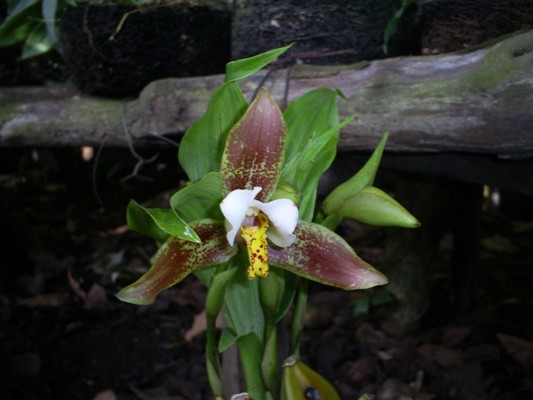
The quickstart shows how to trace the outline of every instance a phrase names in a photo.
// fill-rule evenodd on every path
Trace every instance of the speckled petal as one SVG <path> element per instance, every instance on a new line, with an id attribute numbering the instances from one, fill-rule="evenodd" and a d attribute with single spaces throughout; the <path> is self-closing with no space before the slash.
<path id="1" fill-rule="evenodd" d="M 159 293 L 179 282 L 196 269 L 222 263 L 228 260 L 237 252 L 237 248 L 229 245 L 225 236 L 226 232 L 223 223 L 210 220 L 200 220 L 190 224 L 201 239 L 201 243 L 190 242 L 176 237 L 169 238 L 161 247 L 156 254 L 151 268 L 135 282 L 121 290 L 117 295 L 120 300 L 134 304 L 152 304 Z"/>
<path id="2" fill-rule="evenodd" d="M 357 256 L 353 250 L 339 235 L 320 225 L 300 220 L 295 231 L 296 240 L 292 245 L 286 248 L 269 248 L 269 264 L 288 270 L 296 274 L 314 281 L 348 290 L 363 289 L 387 283 L 387 278 L 381 273 Z"/>
<path id="3" fill-rule="evenodd" d="M 257 201 L 267 201 L 274 192 L 280 175 L 283 162 L 286 131 L 286 125 L 281 112 L 275 101 L 265 89 L 261 89 L 247 111 L 229 133 L 227 139 L 220 170 L 224 196 L 236 189 L 251 189 L 257 186 L 263 189 L 258 195 Z"/>

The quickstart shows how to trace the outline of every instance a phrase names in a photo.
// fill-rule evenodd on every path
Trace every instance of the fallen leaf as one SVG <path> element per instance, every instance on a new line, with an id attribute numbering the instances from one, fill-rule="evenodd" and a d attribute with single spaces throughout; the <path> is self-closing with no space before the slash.
<path id="1" fill-rule="evenodd" d="M 78 280 L 77 281 L 70 270 L 69 269 L 67 277 L 69 285 L 75 294 L 82 299 L 85 300 L 86 296 L 86 292 L 82 289 L 80 284 Z"/>
<path id="2" fill-rule="evenodd" d="M 76 280 L 70 270 L 68 273 L 68 281 L 71 288 L 75 294 L 83 300 L 85 309 L 102 309 L 107 306 L 108 302 L 107 296 L 104 288 L 100 285 L 96 283 L 93 283 L 87 293 L 82 288 L 78 280 Z"/>
<path id="3" fill-rule="evenodd" d="M 397 399 L 402 398 L 402 396 L 412 397 L 416 392 L 408 385 L 394 378 L 388 378 L 383 384 L 376 396 L 377 400 L 393 400 Z"/>
<path id="4" fill-rule="evenodd" d="M 509 238 L 498 234 L 485 238 L 480 241 L 481 245 L 490 251 L 502 253 L 507 253 L 511 254 L 517 252 L 518 248 L 512 242 Z"/>
<path id="5" fill-rule="evenodd" d="M 377 370 L 377 361 L 375 357 L 371 356 L 360 358 L 353 363 L 348 370 L 348 374 L 352 380 L 356 382 L 360 382 L 364 381 L 368 379 L 372 376 L 376 374 Z"/>
<path id="6" fill-rule="evenodd" d="M 467 339 L 470 335 L 472 330 L 467 327 L 447 327 L 443 329 L 441 338 L 442 344 L 445 347 L 451 348 L 456 347 L 463 343 L 465 339 Z"/>
<path id="7" fill-rule="evenodd" d="M 358 327 L 356 331 L 356 337 L 359 342 L 364 343 L 375 345 L 379 345 L 384 344 L 386 340 L 385 336 L 383 332 L 375 329 L 371 324 L 365 322 Z"/>
<path id="8" fill-rule="evenodd" d="M 527 368 L 533 366 L 533 343 L 513 336 L 498 333 L 497 336 L 500 341 L 506 350 L 522 365 Z"/>
<path id="9" fill-rule="evenodd" d="M 50 294 L 46 294 L 35 296 L 29 298 L 18 300 L 17 303 L 25 306 L 34 308 L 35 307 L 62 307 L 65 301 L 64 297 L 60 294 L 56 293 L 52 293 Z"/>
<path id="10" fill-rule="evenodd" d="M 94 282 L 89 290 L 86 295 L 84 307 L 87 309 L 103 309 L 107 306 L 108 302 L 107 294 L 104 288 L 100 285 Z"/>
<path id="11" fill-rule="evenodd" d="M 449 369 L 459 366 L 463 364 L 463 357 L 459 351 L 446 348 L 445 347 L 431 344 L 424 344 L 418 347 L 418 351 L 421 356 L 426 359 L 433 361 L 442 367 Z"/>
<path id="12" fill-rule="evenodd" d="M 118 236 L 119 236 L 129 231 L 129 229 L 127 225 L 122 225 L 113 229 L 103 232 L 105 231 L 98 231 L 98 235 L 101 237 Z"/>
<path id="13" fill-rule="evenodd" d="M 193 340 L 196 336 L 204 332 L 207 328 L 206 323 L 207 323 L 206 318 L 206 313 L 204 309 L 203 311 L 196 315 L 195 315 L 192 326 L 184 335 L 184 339 L 189 342 Z M 220 314 L 216 321 L 216 328 L 223 328 L 223 322 L 222 317 Z"/>
<path id="14" fill-rule="evenodd" d="M 116 394 L 111 390 L 107 390 L 97 394 L 92 400 L 116 400 L 117 398 Z"/>

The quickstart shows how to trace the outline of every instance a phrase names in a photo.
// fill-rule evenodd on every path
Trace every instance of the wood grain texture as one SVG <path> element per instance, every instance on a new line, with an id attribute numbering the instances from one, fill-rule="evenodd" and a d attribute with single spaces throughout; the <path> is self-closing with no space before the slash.
<path id="1" fill-rule="evenodd" d="M 314 66 L 298 65 L 271 73 L 264 84 L 281 104 L 287 91 L 289 101 L 316 87 L 340 89 L 347 99 L 339 99 L 340 114 L 344 117 L 355 114 L 358 118 L 342 130 L 339 151 L 366 151 L 373 149 L 384 131 L 391 132 L 386 151 L 429 154 L 437 152 L 451 152 L 487 154 L 509 159 L 533 158 L 533 29 L 504 39 L 490 46 L 466 52 L 429 56 L 392 58 L 346 66 Z M 217 76 L 161 80 L 150 83 L 135 100 L 107 99 L 83 95 L 70 88 L 31 87 L 27 88 L 1 88 L 0 93 L 0 146 L 65 146 L 98 145 L 105 139 L 107 145 L 126 146 L 122 122 L 122 114 L 133 137 L 140 139 L 148 131 L 164 135 L 181 134 L 204 112 L 210 96 L 224 78 Z M 249 99 L 265 77 L 265 70 L 240 84 Z"/>

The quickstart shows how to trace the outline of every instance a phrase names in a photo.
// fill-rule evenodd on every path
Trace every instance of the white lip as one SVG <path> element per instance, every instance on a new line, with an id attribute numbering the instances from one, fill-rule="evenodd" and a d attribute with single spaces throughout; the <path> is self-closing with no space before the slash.
<path id="1" fill-rule="evenodd" d="M 267 234 L 268 239 L 272 241 L 276 246 L 283 247 L 289 247 L 296 239 L 293 233 L 295 229 L 298 219 L 298 209 L 295 203 L 289 199 L 278 199 L 271 202 L 264 203 L 254 199 L 263 188 L 254 186 L 253 190 L 245 189 L 241 189 L 235 190 L 229 193 L 220 204 L 221 210 L 226 220 L 227 238 L 230 245 L 234 245 L 235 239 L 246 216 L 252 216 L 261 211 L 268 217 L 270 224 Z"/>

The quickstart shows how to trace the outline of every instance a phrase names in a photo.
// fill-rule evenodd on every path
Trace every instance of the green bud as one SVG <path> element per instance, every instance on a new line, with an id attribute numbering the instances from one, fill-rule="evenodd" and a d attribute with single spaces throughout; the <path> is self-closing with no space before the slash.
<path id="1" fill-rule="evenodd" d="M 420 222 L 408 211 L 395 200 L 382 190 L 372 186 L 364 188 L 359 192 L 347 199 L 339 208 L 337 212 L 341 217 L 352 219 L 368 224 L 378 226 L 394 226 L 408 228 L 415 228 L 420 226 Z"/>
<path id="2" fill-rule="evenodd" d="M 388 133 L 385 133 L 371 156 L 364 166 L 351 178 L 337 187 L 327 196 L 322 205 L 323 212 L 327 215 L 333 214 L 337 212 L 338 208 L 342 206 L 346 201 L 346 200 L 360 191 L 365 187 L 372 186 L 380 163 L 383 151 L 388 137 Z"/>
<path id="3" fill-rule="evenodd" d="M 282 400 L 304 400 L 317 398 L 317 399 L 340 400 L 340 397 L 334 388 L 326 379 L 299 360 L 294 357 L 289 357 L 283 364 L 284 371 L 282 381 Z"/>

